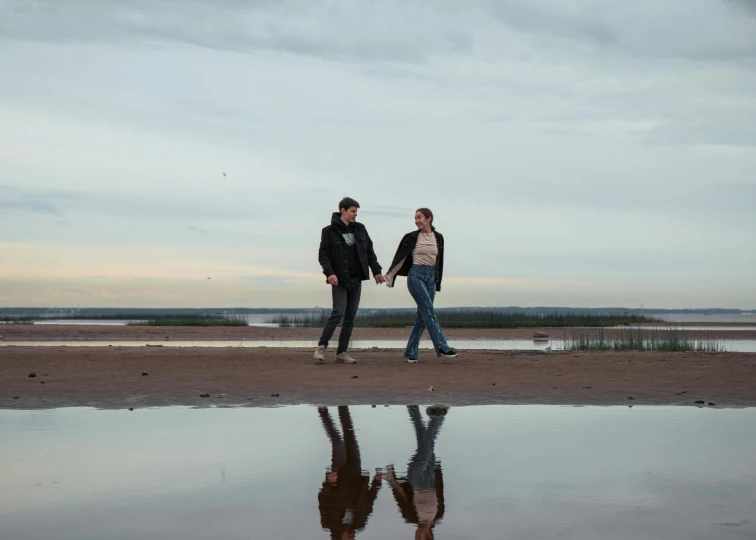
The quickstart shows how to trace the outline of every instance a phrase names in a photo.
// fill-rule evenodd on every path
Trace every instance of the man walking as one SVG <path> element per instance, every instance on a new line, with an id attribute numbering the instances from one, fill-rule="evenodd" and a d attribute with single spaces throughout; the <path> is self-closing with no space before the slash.
<path id="1" fill-rule="evenodd" d="M 381 274 L 382 269 L 373 250 L 373 244 L 365 227 L 356 221 L 359 204 L 356 200 L 346 197 L 339 202 L 339 211 L 332 214 L 331 224 L 322 229 L 319 251 L 319 261 L 332 291 L 333 308 L 330 316 L 324 326 L 314 357 L 318 361 L 324 361 L 326 348 L 338 324 L 343 318 L 335 362 L 353 364 L 357 361 L 349 356 L 347 351 L 360 301 L 362 281 L 369 279 L 369 271 L 371 271 L 377 284 L 384 283 L 385 277 Z"/>

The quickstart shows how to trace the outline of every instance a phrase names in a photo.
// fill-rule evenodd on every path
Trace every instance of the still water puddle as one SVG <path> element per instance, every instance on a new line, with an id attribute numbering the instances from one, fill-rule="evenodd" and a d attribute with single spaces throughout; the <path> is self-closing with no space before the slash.
<path id="1" fill-rule="evenodd" d="M 0 348 L 12 346 L 37 347 L 107 347 L 202 347 L 219 348 L 232 347 L 255 348 L 267 347 L 274 348 L 315 348 L 318 344 L 317 340 L 173 340 L 154 341 L 134 340 L 35 340 L 31 341 L 15 340 L 0 341 Z M 564 350 L 565 344 L 563 339 L 533 340 L 511 339 L 513 340 L 449 340 L 452 346 L 460 350 L 545 350 L 549 347 L 553 350 Z M 405 349 L 406 340 L 371 340 L 361 341 L 357 340 L 350 344 L 350 349 Z M 713 340 L 729 352 L 756 352 L 756 340 L 717 339 Z M 433 349 L 432 343 L 428 340 L 420 341 L 420 348 L 426 350 Z"/>
<path id="2" fill-rule="evenodd" d="M 61 409 L 42 411 L 0 411 L 0 537 L 10 539 L 93 540 L 158 538 L 167 540 L 332 538 L 393 539 L 434 538 L 653 539 L 703 540 L 756 537 L 756 409 L 716 410 L 667 407 L 607 407 L 499 406 L 450 408 L 380 407 L 313 407 L 213 409 L 167 408 L 124 411 Z"/>

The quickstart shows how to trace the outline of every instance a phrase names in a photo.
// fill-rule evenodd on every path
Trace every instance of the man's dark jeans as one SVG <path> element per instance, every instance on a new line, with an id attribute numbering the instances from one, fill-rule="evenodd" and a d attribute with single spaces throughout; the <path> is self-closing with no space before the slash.
<path id="1" fill-rule="evenodd" d="M 319 346 L 327 347 L 330 339 L 339 323 L 343 318 L 337 351 L 337 355 L 346 351 L 349 345 L 356 315 L 359 307 L 362 282 L 358 279 L 350 279 L 348 283 L 332 287 L 333 310 L 323 329 L 319 342 Z"/>

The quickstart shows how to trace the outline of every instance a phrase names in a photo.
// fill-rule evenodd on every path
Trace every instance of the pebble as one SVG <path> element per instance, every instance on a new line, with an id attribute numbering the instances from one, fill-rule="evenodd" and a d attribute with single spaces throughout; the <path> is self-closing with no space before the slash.
<path id="1" fill-rule="evenodd" d="M 200 397 L 206 398 L 211 396 L 210 395 L 209 393 L 204 393 L 206 394 L 200 394 L 199 398 Z"/>
<path id="2" fill-rule="evenodd" d="M 147 376 L 149 375 L 148 372 L 142 372 L 141 376 Z"/>
<path id="3" fill-rule="evenodd" d="M 276 393 L 275 394 L 271 394 L 271 397 L 279 397 L 280 394 Z"/>
<path id="4" fill-rule="evenodd" d="M 36 373 L 33 372 L 29 374 L 28 377 L 32 378 L 37 377 Z"/>

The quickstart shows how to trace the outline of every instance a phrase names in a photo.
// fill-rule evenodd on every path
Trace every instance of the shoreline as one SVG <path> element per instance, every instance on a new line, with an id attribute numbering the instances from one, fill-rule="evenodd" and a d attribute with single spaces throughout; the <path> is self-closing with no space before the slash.
<path id="1" fill-rule="evenodd" d="M 245 327 L 141 326 L 74 325 L 0 325 L 0 338 L 5 344 L 15 341 L 107 341 L 126 341 L 130 340 L 159 341 L 165 340 L 196 341 L 283 340 L 318 340 L 321 328 L 289 328 L 250 326 Z M 534 332 L 544 332 L 554 339 L 570 338 L 573 328 L 527 328 L 505 329 L 449 328 L 444 330 L 448 340 L 487 340 L 532 339 Z M 410 333 L 410 327 L 394 328 L 365 328 L 355 327 L 352 337 L 353 341 L 387 340 L 406 340 Z M 683 331 L 689 336 L 695 338 L 731 340 L 744 339 L 756 339 L 756 330 L 706 330 L 702 331 Z M 621 334 L 624 328 L 603 330 L 605 338 L 610 339 Z M 754 324 L 720 324 L 725 327 L 730 326 L 754 327 Z M 338 338 L 338 328 L 331 341 L 335 342 Z M 581 329 L 590 333 L 598 329 Z M 718 325 L 705 325 L 713 327 Z"/>

